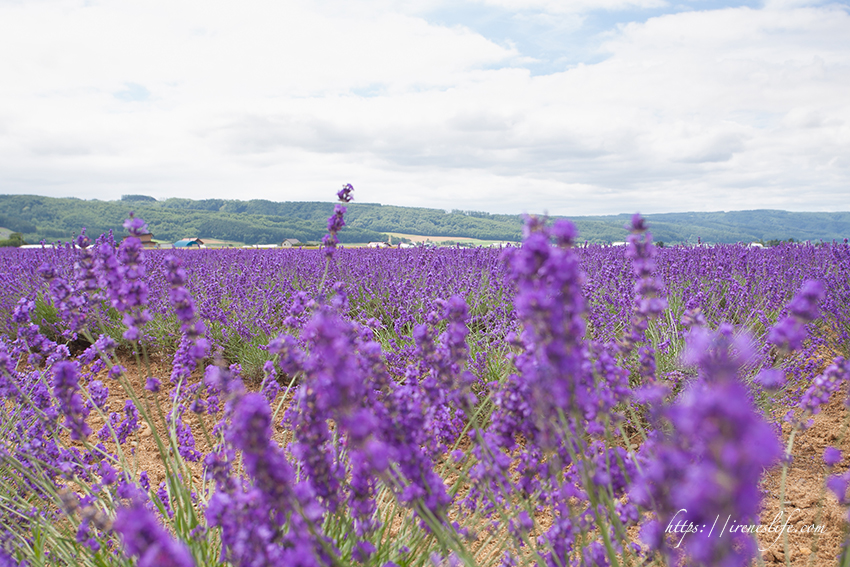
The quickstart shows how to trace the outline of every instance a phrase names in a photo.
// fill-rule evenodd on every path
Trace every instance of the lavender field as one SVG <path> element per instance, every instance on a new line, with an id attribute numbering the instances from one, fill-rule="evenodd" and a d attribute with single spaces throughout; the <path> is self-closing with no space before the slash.
<path id="1" fill-rule="evenodd" d="M 850 375 L 850 248 L 845 242 L 756 249 L 738 245 L 655 248 L 643 219 L 634 217 L 627 247 L 586 246 L 569 222 L 529 219 L 521 248 L 491 249 L 344 249 L 336 246 L 345 208 L 337 207 L 323 250 L 145 251 L 133 235 L 144 231 L 143 220 L 131 218 L 125 225 L 132 235 L 119 244 L 109 235 L 44 250 L 0 249 L 0 393 L 0 565 L 293 565 L 297 566 L 532 565 L 749 565 L 761 560 L 756 537 L 744 530 L 719 534 L 708 529 L 718 517 L 741 526 L 763 524 L 761 479 L 769 472 L 786 477 L 795 440 Z M 821 464 L 830 471 L 827 494 L 846 514 L 848 482 L 842 430 Z M 838 547 L 829 564 L 847 564 L 850 556 Z M 671 531 L 674 519 L 704 530 Z M 787 415 L 784 437 L 776 409 Z"/>

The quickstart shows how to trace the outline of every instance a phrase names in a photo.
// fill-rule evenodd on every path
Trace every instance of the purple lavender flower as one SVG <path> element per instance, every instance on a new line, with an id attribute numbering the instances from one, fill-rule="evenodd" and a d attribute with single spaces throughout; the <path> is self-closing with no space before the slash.
<path id="1" fill-rule="evenodd" d="M 108 411 L 107 402 L 109 393 L 109 389 L 105 386 L 103 382 L 99 380 L 95 380 L 89 383 L 89 392 L 91 399 L 89 409 L 96 407 L 103 411 Z"/>
<path id="2" fill-rule="evenodd" d="M 80 235 L 74 241 L 76 248 L 79 249 L 76 260 L 74 264 L 74 272 L 77 289 L 81 291 L 97 291 L 98 287 L 97 278 L 94 269 L 94 257 L 91 245 L 91 241 L 85 234 L 85 228 L 83 228 Z"/>
<path id="3" fill-rule="evenodd" d="M 134 403 L 128 399 L 125 403 L 124 409 L 125 417 L 115 428 L 117 438 L 120 443 L 124 443 L 131 433 L 136 432 L 139 428 L 139 413 Z"/>
<path id="4" fill-rule="evenodd" d="M 841 451 L 834 447 L 830 447 L 832 446 L 826 448 L 824 452 L 823 457 L 824 462 L 827 466 L 832 467 L 839 463 L 842 459 Z"/>
<path id="5" fill-rule="evenodd" d="M 103 484 L 108 485 L 115 483 L 118 479 L 118 474 L 116 470 L 105 460 L 100 462 L 98 469 L 98 473 L 101 477 Z"/>
<path id="6" fill-rule="evenodd" d="M 192 413 L 199 414 L 204 414 L 206 410 L 207 405 L 204 399 L 198 398 L 194 398 L 190 404 L 189 409 Z"/>
<path id="7" fill-rule="evenodd" d="M 661 526 L 668 526 L 674 519 L 701 525 L 712 525 L 715 519 L 731 517 L 740 523 L 754 523 L 760 510 L 759 479 L 764 468 L 774 463 L 782 452 L 774 430 L 754 410 L 748 392 L 738 376 L 749 357 L 746 339 L 735 339 L 730 328 L 722 328 L 715 333 L 700 332 L 690 344 L 690 361 L 700 364 L 700 379 L 684 392 L 680 400 L 674 405 L 662 408 L 658 415 L 666 421 L 641 450 L 643 458 L 641 473 L 630 491 L 634 502 L 656 511 Z M 748 563 L 756 551 L 753 540 L 741 534 L 730 534 L 720 537 L 715 533 L 703 531 L 686 537 L 684 551 L 698 565 L 738 565 Z M 657 528 L 646 532 L 650 547 L 671 553 Z"/>
<path id="8" fill-rule="evenodd" d="M 192 462 L 196 462 L 200 460 L 202 455 L 196 448 L 195 440 L 190 426 L 183 421 L 179 416 L 174 422 L 175 432 L 179 454 L 187 461 Z M 171 420 L 169 416 L 169 424 Z"/>
<path id="9" fill-rule="evenodd" d="M 346 211 L 346 207 L 338 204 L 334 208 L 334 212 L 332 216 L 328 218 L 327 225 L 328 233 L 323 237 L 322 242 L 325 249 L 325 253 L 328 257 L 332 255 L 339 242 L 337 235 L 341 229 L 345 226 L 344 215 Z M 351 194 L 354 187 L 347 183 L 337 194 L 339 201 L 347 203 L 353 199 Z"/>
<path id="10" fill-rule="evenodd" d="M 699 327 L 691 331 L 687 338 L 686 349 L 682 358 L 684 364 L 698 367 L 702 379 L 711 382 L 724 382 L 738 379 L 740 370 L 751 362 L 755 354 L 752 345 L 752 338 L 746 333 L 736 333 L 731 325 L 725 323 L 720 325 L 716 331 L 711 331 L 705 328 Z"/>
<path id="11" fill-rule="evenodd" d="M 71 440 L 83 440 L 92 432 L 86 421 L 89 410 L 83 403 L 79 393 L 79 366 L 77 362 L 64 361 L 56 364 L 53 370 L 53 393 L 59 403 L 60 412 L 66 417 L 65 425 L 69 428 Z"/>
<path id="12" fill-rule="evenodd" d="M 62 277 L 58 275 L 54 267 L 48 264 L 43 264 L 38 270 L 39 274 L 48 281 L 50 296 L 62 319 L 68 322 L 72 336 L 83 327 L 88 312 L 88 298 L 81 290 L 77 290 Z"/>
<path id="13" fill-rule="evenodd" d="M 135 505 L 129 508 L 119 508 L 112 529 L 121 536 L 125 553 L 129 557 L 138 557 L 138 567 L 195 567 L 195 561 L 185 544 L 175 541 L 159 523 L 154 515 L 142 505 Z"/>
<path id="14" fill-rule="evenodd" d="M 231 465 L 235 458 L 235 453 L 232 451 L 219 450 L 208 453 L 204 460 L 204 476 L 209 480 L 214 480 L 218 486 L 223 487 L 228 483 L 230 479 Z"/>
<path id="15" fill-rule="evenodd" d="M 781 389 L 787 382 L 784 373 L 780 370 L 772 368 L 762 370 L 754 379 L 754 382 L 760 385 L 768 391 L 775 391 Z"/>
<path id="16" fill-rule="evenodd" d="M 819 303 L 824 299 L 824 288 L 822 283 L 817 280 L 807 280 L 802 286 L 798 293 L 787 306 L 788 311 L 795 317 L 802 321 L 809 322 L 813 321 L 819 317 L 820 313 Z"/>
<path id="17" fill-rule="evenodd" d="M 804 411 L 798 422 L 802 426 L 811 417 L 819 413 L 822 405 L 826 404 L 833 393 L 839 389 L 844 382 L 850 378 L 850 362 L 842 357 L 837 357 L 830 366 L 814 379 L 800 400 L 798 407 Z"/>
<path id="18" fill-rule="evenodd" d="M 146 470 L 139 473 L 139 484 L 145 491 L 149 492 L 151 487 L 150 486 L 149 476 Z"/>
<path id="19" fill-rule="evenodd" d="M 124 221 L 123 226 L 132 236 L 139 237 L 149 233 L 149 230 L 147 225 L 142 219 L 135 217 L 132 211 L 128 214 L 129 218 Z"/>
<path id="20" fill-rule="evenodd" d="M 833 475 L 828 478 L 826 482 L 827 487 L 835 496 L 841 506 L 847 506 L 850 502 L 850 498 L 848 498 L 848 487 L 850 487 L 850 470 L 840 475 Z"/>
<path id="21" fill-rule="evenodd" d="M 330 233 L 334 234 L 338 233 L 345 225 L 344 214 L 347 208 L 340 205 L 335 205 L 334 214 L 328 219 L 327 228 Z"/>
<path id="22" fill-rule="evenodd" d="M 787 306 L 790 315 L 780 320 L 770 329 L 767 339 L 769 343 L 776 345 L 785 351 L 794 351 L 800 349 L 807 335 L 806 324 L 816 320 L 820 312 L 819 305 L 824 296 L 823 284 L 816 280 L 810 280 L 805 282 L 799 291 Z"/>
<path id="23" fill-rule="evenodd" d="M 350 202 L 353 198 L 351 195 L 354 189 L 351 184 L 345 184 L 341 190 L 337 194 L 338 200 L 341 202 L 346 202 L 346 203 Z"/>
<path id="24" fill-rule="evenodd" d="M 30 565 L 25 561 L 18 562 L 13 556 L 8 554 L 4 549 L 0 548 L 0 567 L 27 567 Z"/>
<path id="25" fill-rule="evenodd" d="M 267 402 L 261 394 L 251 392 L 241 397 L 236 405 L 227 438 L 235 448 L 242 451 L 245 470 L 253 482 L 253 487 L 229 485 L 230 481 L 225 480 L 210 501 L 206 515 L 210 527 L 222 527 L 223 555 L 235 564 L 246 565 L 256 561 L 317 567 L 323 554 L 316 540 L 321 535 L 317 527 L 323 511 L 315 501 L 315 496 L 305 483 L 295 483 L 295 475 L 282 450 L 271 439 L 271 411 Z M 206 463 L 209 474 L 220 477 L 226 474 L 230 459 L 221 455 Z M 289 520 L 289 531 L 284 534 L 280 529 Z"/>
<path id="26" fill-rule="evenodd" d="M 106 360 L 113 354 L 117 344 L 112 338 L 105 334 L 101 334 L 96 340 L 94 344 L 90 345 L 77 359 L 82 365 L 91 364 L 90 372 L 97 373 L 106 367 Z"/>
<path id="27" fill-rule="evenodd" d="M 139 236 L 148 230 L 143 220 L 133 217 L 131 212 L 130 218 L 125 221 L 124 225 L 132 235 L 123 240 L 116 255 L 108 245 L 102 244 L 96 252 L 95 266 L 100 275 L 101 283 L 108 287 L 108 291 L 114 308 L 125 314 L 123 320 L 127 328 L 123 335 L 126 340 L 135 341 L 140 339 L 140 327 L 152 319 L 147 307 L 149 289 L 144 277 L 145 271 L 143 248 Z"/>
<path id="28" fill-rule="evenodd" d="M 632 268 L 635 278 L 634 290 L 635 304 L 630 333 L 624 337 L 620 346 L 621 353 L 627 354 L 637 344 L 645 341 L 649 322 L 662 314 L 667 307 L 663 282 L 655 276 L 657 251 L 654 245 L 645 220 L 638 214 L 634 214 L 629 227 L 631 232 L 627 239 L 626 257 L 632 260 Z M 650 343 L 639 348 L 639 373 L 646 388 L 644 393 L 661 391 L 654 388 L 656 376 L 655 349 Z"/>
<path id="29" fill-rule="evenodd" d="M 156 495 L 164 510 L 166 514 L 169 518 L 173 518 L 174 514 L 174 510 L 171 505 L 171 500 L 168 489 L 168 486 L 165 481 L 162 481 L 159 486 L 156 492 Z"/>
<path id="30" fill-rule="evenodd" d="M 270 354 L 278 356 L 278 365 L 282 371 L 292 376 L 303 369 L 304 358 L 303 353 L 299 347 L 295 338 L 289 335 L 283 335 L 270 341 L 266 349 Z"/>
<path id="31" fill-rule="evenodd" d="M 179 259 L 171 255 L 165 258 L 166 268 L 166 281 L 170 284 L 169 295 L 170 302 L 181 325 L 182 337 L 177 351 L 175 355 L 171 378 L 174 383 L 183 378 L 188 378 L 197 366 L 197 362 L 209 353 L 209 343 L 204 336 L 206 329 L 204 323 L 197 318 L 194 302 L 189 292 L 185 287 L 186 273 Z"/>
<path id="32" fill-rule="evenodd" d="M 281 390 L 280 384 L 278 384 L 276 371 L 274 363 L 271 361 L 266 361 L 264 364 L 264 378 L 261 387 L 261 391 L 271 405 L 274 402 Z"/>
<path id="33" fill-rule="evenodd" d="M 241 398 L 235 409 L 228 438 L 235 448 L 242 451 L 245 467 L 250 476 L 254 478 L 258 488 L 268 495 L 274 497 L 272 504 L 277 506 L 282 510 L 289 510 L 293 502 L 291 490 L 294 478 L 294 473 L 279 448 L 271 442 L 271 413 L 267 402 L 261 394 L 249 393 Z"/>
<path id="34" fill-rule="evenodd" d="M 530 394 L 528 415 L 508 418 L 514 423 L 523 423 L 530 417 L 536 430 L 525 427 L 515 432 L 531 438 L 540 449 L 549 450 L 562 445 L 561 415 L 568 416 L 571 421 L 570 427 L 576 426 L 591 433 L 601 433 L 609 410 L 623 398 L 622 376 L 617 373 L 596 378 L 589 360 L 588 345 L 583 341 L 586 328 L 583 316 L 586 310 L 582 289 L 585 279 L 576 254 L 570 247 L 550 247 L 550 232 L 540 222 L 529 220 L 526 225 L 528 235 L 520 249 L 508 249 L 504 254 L 510 277 L 518 285 L 515 303 L 516 313 L 524 328 L 521 340 L 527 351 L 516 357 L 515 363 L 520 375 L 511 379 L 521 381 L 520 389 Z M 558 238 L 566 245 L 574 232 L 561 226 Z M 509 417 L 498 411 L 493 425 Z"/>

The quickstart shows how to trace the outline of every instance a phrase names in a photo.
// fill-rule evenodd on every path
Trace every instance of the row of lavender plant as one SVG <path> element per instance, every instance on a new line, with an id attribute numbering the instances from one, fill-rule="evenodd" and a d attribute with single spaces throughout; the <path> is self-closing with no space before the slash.
<path id="1" fill-rule="evenodd" d="M 50 261 L 37 268 L 50 290 L 30 279 L 11 314 L 14 339 L 0 339 L 2 410 L 0 465 L 3 562 L 32 564 L 153 565 L 321 565 L 536 564 L 554 566 L 676 562 L 683 550 L 696 565 L 744 565 L 755 553 L 754 541 L 741 532 L 724 538 L 693 534 L 680 549 L 669 545 L 663 533 L 673 515 L 698 525 L 717 516 L 732 516 L 739 524 L 754 523 L 759 511 L 758 479 L 782 454 L 775 431 L 754 407 L 754 393 L 784 387 L 788 375 L 806 370 L 791 354 L 819 341 L 804 342 L 809 331 L 843 345 L 846 306 L 834 298 L 829 278 L 847 274 L 846 249 L 826 247 L 832 264 L 801 261 L 824 253 L 822 248 L 783 249 L 785 285 L 759 256 L 740 248 L 677 250 L 675 258 L 702 266 L 713 256 L 718 273 L 686 278 L 659 257 L 639 216 L 626 249 L 576 248 L 573 225 L 530 219 L 522 248 L 510 249 L 499 258 L 480 252 L 385 254 L 335 249 L 335 235 L 344 225 L 344 206 L 337 206 L 322 257 L 253 256 L 254 262 L 217 263 L 205 255 L 147 255 L 136 236 L 145 229 L 139 218 L 127 220 L 131 236 L 120 244 L 81 237 L 73 249 L 42 252 Z M 149 376 L 142 392 L 132 388 L 126 360 L 115 356 L 117 321 L 143 372 L 150 327 L 168 318 L 179 336 L 170 376 Z M 245 389 L 238 367 L 216 359 L 216 321 L 245 341 L 269 335 L 260 391 Z M 793 430 L 798 433 L 850 371 L 839 357 L 805 390 Z M 133 463 L 131 442 L 146 423 L 168 475 L 158 488 Z M 679 385 L 659 365 L 675 340 L 688 344 L 679 367 L 697 369 Z M 60 320 L 47 337 L 37 314 L 48 297 Z M 122 411 L 109 411 L 109 389 L 126 397 Z M 77 335 L 88 347 L 74 358 L 66 343 Z M 723 316 L 760 334 L 760 340 L 728 323 L 717 324 Z M 261 297 L 263 306 L 245 316 L 238 310 Z M 585 275 L 601 257 L 610 259 L 592 279 Z M 843 476 L 831 483 L 844 503 Z M 104 426 L 94 433 L 88 425 L 96 414 Z M 203 479 L 193 475 L 192 463 L 203 463 Z M 387 293 L 375 303 L 368 286 Z M 631 528 L 640 526 L 642 537 L 635 542 Z M 170 384 L 165 408 L 160 393 Z M 263 260 L 269 273 L 254 272 Z"/>
<path id="2" fill-rule="evenodd" d="M 850 342 L 850 292 L 846 283 L 850 277 L 850 247 L 844 244 L 817 246 L 782 246 L 766 250 L 734 246 L 662 248 L 658 256 L 658 276 L 668 291 L 669 310 L 650 326 L 649 338 L 658 351 L 660 372 L 673 375 L 682 370 L 677 362 L 685 340 L 681 319 L 685 311 L 698 309 L 712 328 L 725 321 L 749 329 L 760 345 L 762 364 L 774 363 L 775 351 L 765 342 L 767 330 L 782 314 L 785 305 L 804 281 L 817 278 L 825 287 L 823 331 L 807 347 L 810 353 L 791 362 L 795 375 L 813 372 L 805 363 L 818 348 L 845 349 Z M 226 360 L 240 363 L 249 375 L 258 376 L 269 357 L 261 348 L 283 328 L 292 311 L 317 296 L 325 269 L 324 255 L 319 251 L 283 250 L 279 251 L 227 250 L 220 251 L 146 252 L 147 303 L 153 320 L 142 332 L 142 345 L 174 352 L 180 340 L 179 324 L 169 308 L 166 258 L 177 255 L 189 275 L 187 286 L 195 301 L 214 351 L 220 351 Z M 423 323 L 438 299 L 461 295 L 471 307 L 470 327 L 476 331 L 473 352 L 476 374 L 484 376 L 490 354 L 519 323 L 513 308 L 515 290 L 507 283 L 497 250 L 338 250 L 325 279 L 346 284 L 350 318 L 362 323 L 374 319 L 380 324 L 382 345 L 394 353 L 402 368 L 411 351 L 413 326 Z M 36 303 L 32 318 L 49 338 L 68 337 L 67 314 L 58 313 L 48 280 L 39 275 L 39 266 L 47 263 L 62 281 L 72 281 L 77 252 L 71 245 L 42 251 L 8 251 L 0 255 L 2 285 L 9 291 L 0 301 L 0 318 L 8 336 L 14 336 L 15 326 L 11 316 L 18 298 L 29 297 Z M 589 331 L 596 340 L 609 341 L 623 336 L 634 300 L 634 277 L 623 247 L 588 246 L 576 250 L 587 279 L 584 288 L 588 306 Z M 121 317 L 107 302 L 97 306 L 111 336 L 121 343 Z"/>

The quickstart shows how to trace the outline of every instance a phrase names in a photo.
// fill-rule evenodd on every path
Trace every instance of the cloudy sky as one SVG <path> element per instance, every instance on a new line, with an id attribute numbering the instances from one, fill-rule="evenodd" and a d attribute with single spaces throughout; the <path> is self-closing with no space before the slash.
<path id="1" fill-rule="evenodd" d="M 506 213 L 541 212 L 570 215 L 773 208 L 802 211 L 850 211 L 850 3 L 784 0 L 727 1 L 711 0 L 308 0 L 0 0 L 0 192 L 110 199 L 133 193 L 170 197 L 331 201 L 342 183 L 353 183 L 357 201 Z"/>

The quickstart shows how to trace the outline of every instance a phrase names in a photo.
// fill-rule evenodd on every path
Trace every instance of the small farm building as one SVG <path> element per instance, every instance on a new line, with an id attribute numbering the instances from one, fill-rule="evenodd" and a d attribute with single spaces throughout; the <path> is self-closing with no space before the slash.
<path id="1" fill-rule="evenodd" d="M 191 248 L 193 247 L 200 248 L 205 244 L 200 238 L 185 238 L 174 243 L 173 248 Z"/>
<path id="2" fill-rule="evenodd" d="M 146 233 L 138 236 L 142 244 L 144 249 L 154 249 L 159 248 L 159 244 L 153 241 L 153 235 L 150 233 Z M 130 237 L 128 236 L 123 238 L 125 239 Z"/>

